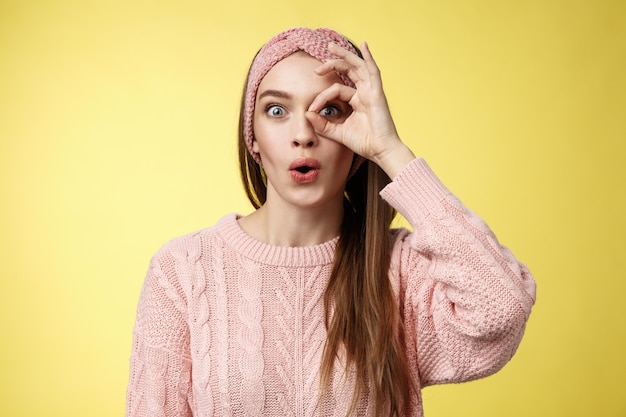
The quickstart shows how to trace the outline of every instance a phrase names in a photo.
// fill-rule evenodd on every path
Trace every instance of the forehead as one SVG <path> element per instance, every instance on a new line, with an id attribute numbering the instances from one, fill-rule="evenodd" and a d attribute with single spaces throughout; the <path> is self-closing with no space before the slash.
<path id="1" fill-rule="evenodd" d="M 297 93 L 304 90 L 316 90 L 315 94 L 335 83 L 342 83 L 341 78 L 334 72 L 321 76 L 317 74 L 313 71 L 323 63 L 305 52 L 299 51 L 287 57 L 279 62 L 269 70 L 259 85 L 257 97 L 265 90 L 279 90 L 291 93 Z"/>

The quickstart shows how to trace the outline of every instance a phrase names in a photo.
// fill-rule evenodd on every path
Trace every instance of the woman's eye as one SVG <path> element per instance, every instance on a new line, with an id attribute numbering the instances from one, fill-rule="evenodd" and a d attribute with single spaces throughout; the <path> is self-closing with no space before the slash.
<path id="1" fill-rule="evenodd" d="M 340 109 L 334 106 L 325 106 L 319 113 L 320 115 L 326 117 L 334 117 L 340 115 Z"/>
<path id="2" fill-rule="evenodd" d="M 273 117 L 280 117 L 284 115 L 285 114 L 285 110 L 280 106 L 276 105 L 271 105 L 266 108 L 266 110 L 267 114 Z"/>

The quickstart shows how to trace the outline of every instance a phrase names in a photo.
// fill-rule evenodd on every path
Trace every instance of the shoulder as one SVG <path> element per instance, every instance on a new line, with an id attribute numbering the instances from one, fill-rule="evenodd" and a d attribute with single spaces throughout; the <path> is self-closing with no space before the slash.
<path id="1" fill-rule="evenodd" d="M 231 214 L 224 217 L 213 226 L 202 229 L 173 238 L 160 247 L 151 260 L 145 283 L 147 293 L 164 294 L 172 300 L 180 311 L 184 311 L 184 306 L 191 295 L 193 288 L 206 281 L 205 270 L 202 265 L 214 244 L 215 238 L 219 233 L 220 223 L 231 221 L 236 223 L 236 214 Z"/>
<path id="2" fill-rule="evenodd" d="M 233 213 L 223 217 L 214 225 L 185 234 L 171 239 L 159 248 L 152 259 L 153 266 L 159 265 L 163 266 L 178 261 L 198 261 L 202 255 L 203 249 L 207 247 L 213 239 L 227 225 L 236 222 L 237 215 Z"/>

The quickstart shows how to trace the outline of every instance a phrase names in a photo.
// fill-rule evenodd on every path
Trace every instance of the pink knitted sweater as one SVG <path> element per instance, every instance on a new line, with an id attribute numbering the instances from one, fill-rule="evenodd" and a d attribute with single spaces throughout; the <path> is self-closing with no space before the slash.
<path id="1" fill-rule="evenodd" d="M 319 367 L 325 339 L 323 292 L 331 270 L 337 238 L 313 247 L 273 247 L 250 237 L 238 225 L 236 214 L 226 216 L 214 226 L 174 240 L 165 245 L 152 260 L 140 298 L 135 327 L 127 401 L 127 417 L 186 416 L 344 416 L 351 401 L 353 374 L 338 365 L 330 393 L 319 400 Z M 529 271 L 498 241 L 481 219 L 463 206 L 441 183 L 422 159 L 413 160 L 380 194 L 408 220 L 416 232 L 393 230 L 394 244 L 389 275 L 405 325 L 408 362 L 418 388 L 433 384 L 465 381 L 490 375 L 509 361 L 518 346 L 535 298 L 535 283 Z M 422 416 L 421 396 L 417 393 L 408 415 Z M 358 402 L 357 415 L 370 415 L 366 394 Z"/>

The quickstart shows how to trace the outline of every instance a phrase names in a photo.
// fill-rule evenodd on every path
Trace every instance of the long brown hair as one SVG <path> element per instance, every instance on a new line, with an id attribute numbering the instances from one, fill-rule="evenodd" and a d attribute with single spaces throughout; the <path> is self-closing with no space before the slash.
<path id="1" fill-rule="evenodd" d="M 354 412 L 362 393 L 369 394 L 372 398 L 374 415 L 401 416 L 409 406 L 413 382 L 409 374 L 404 347 L 403 329 L 398 307 L 388 277 L 391 247 L 389 228 L 396 213 L 379 195 L 380 190 L 391 180 L 373 161 L 362 165 L 347 182 L 344 195 L 344 214 L 339 240 L 336 247 L 333 268 L 324 296 L 325 318 L 327 337 L 320 370 L 322 391 L 326 392 L 332 381 L 333 370 L 339 353 L 344 353 L 346 369 L 353 369 L 357 376 L 349 414 Z M 245 191 L 252 205 L 258 209 L 265 203 L 267 194 L 266 180 L 262 169 L 250 155 L 243 136 L 245 86 L 244 88 L 239 123 L 239 142 L 238 151 L 241 176 Z"/>

